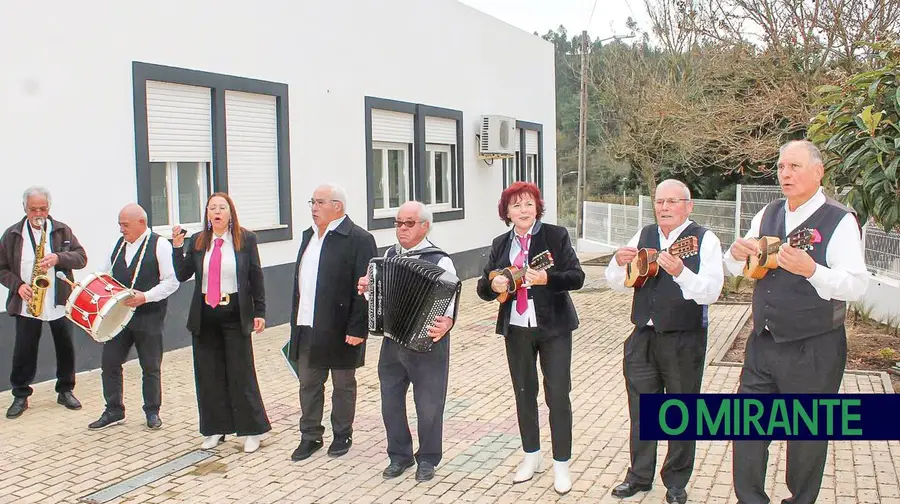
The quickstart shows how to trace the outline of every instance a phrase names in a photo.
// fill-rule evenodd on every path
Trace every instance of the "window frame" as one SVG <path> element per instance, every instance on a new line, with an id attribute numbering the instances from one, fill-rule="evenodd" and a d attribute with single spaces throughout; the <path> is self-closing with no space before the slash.
<path id="1" fill-rule="evenodd" d="M 456 123 L 456 145 L 445 144 L 450 148 L 451 203 L 450 209 L 440 205 L 428 205 L 433 212 L 434 222 L 439 222 L 465 219 L 464 188 L 464 152 L 463 113 L 457 110 L 370 96 L 366 96 L 364 101 L 367 196 L 367 230 L 387 229 L 394 226 L 395 210 L 389 217 L 384 210 L 374 208 L 375 190 L 374 181 L 372 123 L 372 109 L 395 111 L 413 115 L 414 130 L 409 181 L 411 182 L 407 199 L 422 201 L 425 190 L 426 164 L 426 116 L 454 119 Z"/>
<path id="2" fill-rule="evenodd" d="M 180 204 L 178 188 L 178 176 L 177 172 L 179 164 L 194 164 L 199 166 L 197 183 L 201 188 L 200 200 L 198 208 L 201 221 L 194 223 L 184 223 L 177 219 L 180 225 L 190 233 L 199 232 L 202 228 L 206 200 L 211 192 L 210 182 L 212 178 L 210 162 L 194 161 L 168 161 L 151 163 L 151 170 L 153 164 L 164 164 L 166 173 L 166 185 L 167 209 L 169 220 L 165 225 L 157 223 L 151 227 L 152 231 L 165 236 L 169 235 L 173 227 L 173 218 L 180 214 Z M 153 212 L 148 211 L 148 220 Z M 152 209 L 152 202 L 150 208 Z"/>
<path id="3" fill-rule="evenodd" d="M 455 145 L 449 144 L 426 143 L 425 150 L 426 154 L 425 159 L 425 167 L 424 180 L 430 183 L 431 190 L 429 196 L 432 202 L 427 204 L 428 208 L 434 213 L 450 211 L 454 210 L 453 203 L 456 199 L 456 194 L 453 176 L 456 169 L 454 162 L 454 157 Z M 448 195 L 450 201 L 443 203 L 437 203 L 437 191 L 436 184 L 435 165 L 434 161 L 438 152 L 446 154 L 448 163 L 448 168 L 445 182 L 449 187 Z M 426 194 L 423 188 L 423 199 Z"/>
<path id="4" fill-rule="evenodd" d="M 146 101 L 146 81 L 150 80 L 209 88 L 211 97 L 212 158 L 208 172 L 207 190 L 209 194 L 216 192 L 227 192 L 228 184 L 227 139 L 225 120 L 225 91 L 237 91 L 274 96 L 276 100 L 276 117 L 278 144 L 278 190 L 280 223 L 277 227 L 254 230 L 259 243 L 293 240 L 290 159 L 290 146 L 288 88 L 286 84 L 202 71 L 133 61 L 132 72 L 137 192 L 137 201 L 144 209 L 151 208 L 151 182 Z M 164 225 L 153 225 L 151 212 L 148 212 L 148 225 L 155 230 L 166 230 Z"/>
<path id="5" fill-rule="evenodd" d="M 373 179 L 373 202 L 372 207 L 376 218 L 388 218 L 393 219 L 400 205 L 409 200 L 410 188 L 413 182 L 409 180 L 411 151 L 412 151 L 411 145 L 395 142 L 391 142 L 373 141 L 370 149 L 370 153 L 374 150 L 379 150 L 383 152 L 382 159 L 382 181 L 385 192 L 381 195 L 386 205 L 380 208 L 375 208 L 374 203 L 375 180 Z M 403 168 L 404 176 L 404 187 L 401 188 L 400 194 L 404 194 L 408 197 L 396 207 L 390 206 L 390 178 L 388 168 L 389 159 L 386 154 L 390 151 L 401 151 L 404 153 L 405 165 Z M 373 157 L 373 171 L 374 169 L 374 155 Z M 374 170 L 372 175 L 374 178 Z"/>

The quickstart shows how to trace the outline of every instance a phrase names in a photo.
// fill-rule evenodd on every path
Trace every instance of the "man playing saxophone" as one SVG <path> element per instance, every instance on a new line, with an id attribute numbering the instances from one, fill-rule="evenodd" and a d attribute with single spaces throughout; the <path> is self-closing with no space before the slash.
<path id="1" fill-rule="evenodd" d="M 23 204 L 26 216 L 6 230 L 0 238 L 0 283 L 10 290 L 5 309 L 16 321 L 16 336 L 10 380 L 14 399 L 6 414 L 7 418 L 18 418 L 28 407 L 28 397 L 34 392 L 30 386 L 36 375 L 39 339 L 45 322 L 49 325 L 54 342 L 57 361 L 57 402 L 69 409 L 81 409 L 81 404 L 72 393 L 75 383 L 75 360 L 71 324 L 65 317 L 65 303 L 72 290 L 69 285 L 55 276 L 59 271 L 73 281 L 72 270 L 84 268 L 87 262 L 86 252 L 67 225 L 49 216 L 51 197 L 49 190 L 42 187 L 30 187 L 23 193 Z"/>

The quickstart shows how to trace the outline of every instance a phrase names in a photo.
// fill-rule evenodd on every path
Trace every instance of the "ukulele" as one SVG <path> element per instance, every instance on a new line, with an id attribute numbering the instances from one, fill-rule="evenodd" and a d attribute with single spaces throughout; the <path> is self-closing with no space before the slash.
<path id="1" fill-rule="evenodd" d="M 659 270 L 658 259 L 661 251 L 650 248 L 643 248 L 638 251 L 636 256 L 630 263 L 626 264 L 626 277 L 624 282 L 625 286 L 630 287 L 639 288 L 643 286 L 649 278 L 656 276 Z M 668 251 L 674 257 L 685 258 L 698 254 L 698 239 L 694 236 L 688 236 L 675 241 L 669 248 L 662 251 Z"/>
<path id="2" fill-rule="evenodd" d="M 490 272 L 489 279 L 491 281 L 499 275 L 503 275 L 509 280 L 507 292 L 499 293 L 497 299 L 501 304 L 506 302 L 522 285 L 524 281 L 525 272 L 529 269 L 537 271 L 542 271 L 548 269 L 554 265 L 552 254 L 547 250 L 535 256 L 528 265 L 521 269 L 515 266 L 511 266 Z"/>
<path id="3" fill-rule="evenodd" d="M 743 271 L 743 276 L 758 280 L 763 278 L 769 270 L 777 268 L 777 254 L 782 244 L 780 237 L 764 236 L 758 239 L 759 252 L 747 257 Z M 788 245 L 803 250 L 813 250 L 813 243 L 820 243 L 822 239 L 818 231 L 814 229 L 806 228 L 792 232 L 787 238 Z"/>

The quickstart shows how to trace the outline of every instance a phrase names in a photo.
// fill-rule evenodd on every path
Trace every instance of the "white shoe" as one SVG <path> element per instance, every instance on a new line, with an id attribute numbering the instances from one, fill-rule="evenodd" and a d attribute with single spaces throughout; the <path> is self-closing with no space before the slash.
<path id="1" fill-rule="evenodd" d="M 571 490 L 572 484 L 569 469 L 569 461 L 560 462 L 554 460 L 554 488 L 558 494 L 563 495 L 567 493 Z"/>
<path id="2" fill-rule="evenodd" d="M 251 453 L 256 451 L 260 446 L 260 441 L 261 435 L 254 435 L 252 436 L 247 436 L 245 440 L 244 449 L 244 453 Z"/>
<path id="3" fill-rule="evenodd" d="M 540 450 L 532 453 L 526 453 L 523 460 L 518 467 L 513 479 L 513 483 L 519 483 L 531 480 L 535 472 L 543 472 L 542 466 L 542 459 Z"/>
<path id="4" fill-rule="evenodd" d="M 211 436 L 207 436 L 201 446 L 202 449 L 211 449 L 216 447 L 220 441 L 224 441 L 224 435 L 213 435 Z"/>

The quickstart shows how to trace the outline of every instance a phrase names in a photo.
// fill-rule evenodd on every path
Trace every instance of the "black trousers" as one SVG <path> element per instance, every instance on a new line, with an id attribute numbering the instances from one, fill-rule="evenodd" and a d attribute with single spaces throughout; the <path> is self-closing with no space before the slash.
<path id="1" fill-rule="evenodd" d="M 413 395 L 417 416 L 417 426 L 419 449 L 415 456 L 417 462 L 425 461 L 437 466 L 442 458 L 442 436 L 443 416 L 448 385 L 450 341 L 447 334 L 428 352 L 423 353 L 410 350 L 388 338 L 384 337 L 378 365 L 382 405 L 382 415 L 386 431 L 388 456 L 392 462 L 407 463 L 414 459 L 412 439 L 407 416 L 406 397 L 409 386 L 413 384 Z"/>
<path id="2" fill-rule="evenodd" d="M 36 375 L 39 345 L 43 324 L 42 320 L 16 315 L 16 338 L 13 351 L 13 360 L 10 380 L 13 397 L 29 397 L 33 392 L 31 385 Z M 75 384 L 75 355 L 71 324 L 65 317 L 48 322 L 54 343 L 57 363 L 56 373 L 57 379 L 55 390 L 59 393 L 73 391 Z"/>
<path id="3" fill-rule="evenodd" d="M 651 325 L 641 328 L 636 328 L 625 342 L 623 366 L 630 416 L 630 467 L 626 476 L 626 482 L 649 485 L 654 481 L 657 457 L 657 441 L 640 439 L 640 394 L 661 393 L 700 393 L 707 343 L 707 330 L 684 332 L 657 332 Z M 663 483 L 667 488 L 685 488 L 692 474 L 695 456 L 696 441 L 670 440 L 661 475 Z"/>
<path id="4" fill-rule="evenodd" d="M 272 429 L 262 400 L 255 369 L 251 335 L 243 333 L 241 329 L 238 296 L 233 294 L 228 305 L 211 308 L 203 302 L 201 318 L 201 332 L 192 336 L 195 377 L 199 412 L 200 433 L 205 436 L 234 433 L 239 436 L 260 435 Z"/>
<path id="5" fill-rule="evenodd" d="M 301 410 L 299 425 L 302 440 L 321 440 L 324 433 L 322 422 L 324 413 L 325 391 L 325 384 L 330 373 L 332 377 L 332 406 L 331 421 L 334 437 L 352 437 L 352 427 L 355 417 L 355 410 L 357 394 L 357 383 L 355 377 L 356 369 L 342 369 L 310 368 L 309 363 L 309 355 L 311 332 L 311 327 L 293 325 L 291 330 L 297 332 L 296 337 L 298 344 L 298 376 L 300 384 L 299 395 Z"/>
<path id="6" fill-rule="evenodd" d="M 142 372 L 142 388 L 145 414 L 159 413 L 161 402 L 161 390 L 160 373 L 162 357 L 162 325 L 138 330 L 126 327 L 116 336 L 104 344 L 101 359 L 101 378 L 107 411 L 124 413 L 123 394 L 123 364 L 127 359 L 132 346 L 136 347 L 138 357 Z"/>
<path id="7" fill-rule="evenodd" d="M 838 393 L 846 363 L 847 343 L 845 330 L 843 326 L 837 331 L 797 341 L 777 343 L 767 329 L 757 335 L 753 335 L 748 339 L 738 393 L 804 393 L 831 394 Z M 787 441 L 786 484 L 793 496 L 781 502 L 801 504 L 812 503 L 816 501 L 822 482 L 828 447 L 828 441 Z M 733 441 L 733 469 L 735 494 L 741 504 L 769 503 L 769 498 L 765 491 L 765 486 L 769 441 L 748 441 Z"/>
<path id="8" fill-rule="evenodd" d="M 537 399 L 538 391 L 537 358 L 540 358 L 545 398 L 549 411 L 553 458 L 557 461 L 568 461 L 571 456 L 572 434 L 572 412 L 569 394 L 571 390 L 571 370 L 572 336 L 571 331 L 551 332 L 538 328 L 528 328 L 510 325 L 505 340 L 508 363 L 515 395 L 519 429 L 524 451 L 530 453 L 540 450 L 540 435 Z"/>

